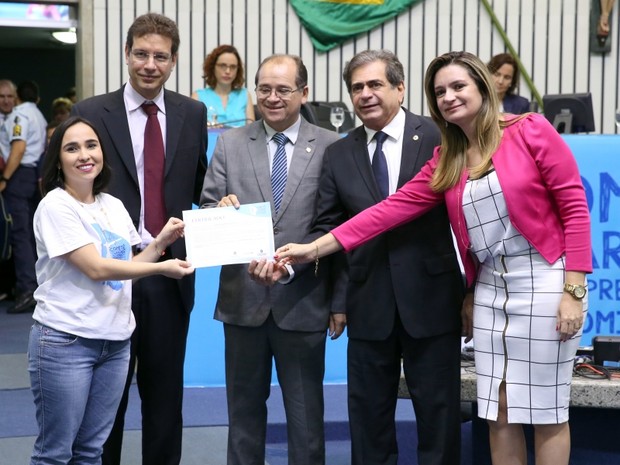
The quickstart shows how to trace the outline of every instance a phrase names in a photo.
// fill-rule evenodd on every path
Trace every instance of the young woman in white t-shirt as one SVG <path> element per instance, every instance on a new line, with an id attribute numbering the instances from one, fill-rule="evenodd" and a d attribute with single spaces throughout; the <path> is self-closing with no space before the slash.
<path id="1" fill-rule="evenodd" d="M 136 326 L 131 309 L 131 280 L 154 274 L 160 274 L 179 279 L 195 271 L 190 264 L 181 260 L 162 260 L 163 251 L 183 234 L 184 222 L 172 217 L 157 236 L 140 254 L 133 256 L 132 247 L 142 241 L 121 201 L 103 192 L 111 176 L 97 132 L 89 122 L 81 118 L 73 117 L 59 125 L 51 138 L 44 162 L 42 185 L 44 196 L 35 214 L 34 223 L 38 259 L 36 265 L 38 287 L 34 294 L 37 303 L 33 316 L 35 322 L 31 330 L 29 344 L 29 369 L 39 431 L 32 454 L 31 463 L 99 463 L 103 445 L 112 427 L 127 376 L 131 334 Z"/>

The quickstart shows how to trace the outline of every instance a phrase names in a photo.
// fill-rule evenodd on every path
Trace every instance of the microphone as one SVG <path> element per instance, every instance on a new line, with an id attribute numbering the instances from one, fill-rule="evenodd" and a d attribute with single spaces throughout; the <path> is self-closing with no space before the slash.
<path id="1" fill-rule="evenodd" d="M 221 122 L 221 123 L 225 128 L 238 127 L 236 126 L 231 126 L 229 125 L 242 122 L 246 123 L 243 125 L 248 124 L 253 122 L 255 121 L 249 118 L 244 118 L 242 119 L 230 120 Z"/>
<path id="2" fill-rule="evenodd" d="M 209 122 L 207 125 L 209 128 L 218 129 L 227 129 L 235 127 L 239 127 L 237 126 L 231 126 L 231 124 L 237 124 L 235 123 L 245 122 L 243 123 L 248 124 L 255 121 L 249 118 L 242 118 L 244 119 L 239 119 L 223 121 L 218 121 L 214 123 Z"/>

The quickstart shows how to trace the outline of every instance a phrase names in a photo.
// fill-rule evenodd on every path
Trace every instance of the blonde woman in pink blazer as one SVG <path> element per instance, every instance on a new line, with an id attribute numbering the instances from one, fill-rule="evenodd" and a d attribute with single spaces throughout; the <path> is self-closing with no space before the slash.
<path id="1" fill-rule="evenodd" d="M 535 432 L 536 464 L 541 465 L 568 464 L 570 452 L 568 413 L 573 362 L 587 308 L 586 274 L 592 271 L 589 215 L 585 193 L 575 160 L 565 142 L 542 116 L 534 114 L 501 118 L 492 79 L 485 65 L 474 55 L 464 52 L 450 52 L 434 59 L 426 71 L 425 89 L 432 116 L 441 129 L 442 144 L 419 174 L 386 200 L 366 210 L 326 235 L 309 244 L 288 244 L 275 251 L 280 264 L 319 261 L 320 257 L 342 249 L 348 252 L 379 234 L 416 218 L 441 202 L 445 202 L 465 269 L 467 284 L 470 290 L 463 304 L 463 335 L 475 342 L 478 414 L 489 422 L 491 455 L 494 464 L 527 464 L 527 454 L 522 425 L 533 424 Z"/>

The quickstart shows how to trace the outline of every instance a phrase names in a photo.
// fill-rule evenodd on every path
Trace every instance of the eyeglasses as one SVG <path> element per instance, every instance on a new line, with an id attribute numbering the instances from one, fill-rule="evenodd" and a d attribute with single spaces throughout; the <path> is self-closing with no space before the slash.
<path id="1" fill-rule="evenodd" d="M 305 86 L 302 86 L 295 89 L 284 87 L 272 88 L 268 86 L 260 86 L 255 89 L 255 91 L 258 97 L 263 99 L 271 96 L 272 92 L 275 92 L 276 96 L 283 100 L 291 98 L 291 95 L 295 92 L 304 89 Z"/>
<path id="2" fill-rule="evenodd" d="M 222 71 L 230 70 L 231 71 L 237 71 L 238 67 L 238 65 L 230 65 L 223 63 L 216 63 L 218 64 L 214 65 Z"/>
<path id="3" fill-rule="evenodd" d="M 166 53 L 161 53 L 159 52 L 151 54 L 143 50 L 133 50 L 130 52 L 134 58 L 137 62 L 144 63 L 150 59 L 151 55 L 157 63 L 165 64 L 169 62 L 171 58 L 171 55 Z"/>

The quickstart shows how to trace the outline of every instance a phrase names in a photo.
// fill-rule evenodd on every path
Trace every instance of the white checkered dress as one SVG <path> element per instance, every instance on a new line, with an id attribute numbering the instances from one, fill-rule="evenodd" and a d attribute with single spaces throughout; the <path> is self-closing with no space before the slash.
<path id="1" fill-rule="evenodd" d="M 502 190 L 494 169 L 480 179 L 467 181 L 463 199 L 464 213 L 473 252 L 481 263 L 475 292 L 474 315 L 474 336 L 477 382 L 477 397 L 479 417 L 491 420 L 497 420 L 499 387 L 503 380 L 506 384 L 509 423 L 554 424 L 567 422 L 574 355 L 578 347 L 581 331 L 569 341 L 560 343 L 556 317 L 562 295 L 565 262 L 563 258 L 550 265 L 511 224 Z M 588 310 L 584 298 L 584 312 Z"/>

